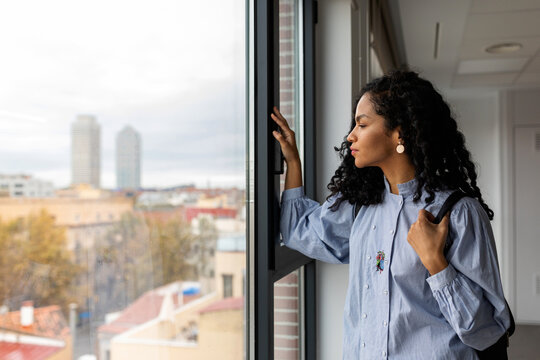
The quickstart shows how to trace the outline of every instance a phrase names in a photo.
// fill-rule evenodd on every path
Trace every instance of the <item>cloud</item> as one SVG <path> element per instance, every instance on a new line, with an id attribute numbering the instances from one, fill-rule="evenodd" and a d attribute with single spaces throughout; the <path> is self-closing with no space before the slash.
<path id="1" fill-rule="evenodd" d="M 159 1 L 96 1 L 53 0 L 48 2 L 23 0 L 0 3 L 0 46 L 3 50 L 0 60 L 0 173 L 24 172 L 42 176 L 61 187 L 70 183 L 70 126 L 78 114 L 94 114 L 101 126 L 103 185 L 114 187 L 114 150 L 116 133 L 127 124 L 134 126 L 141 134 L 143 142 L 143 185 L 170 185 L 177 181 L 185 181 L 188 174 L 200 179 L 213 175 L 228 174 L 229 178 L 238 176 L 230 172 L 243 172 L 245 124 L 244 104 L 245 100 L 244 77 L 245 70 L 244 41 L 244 2 L 230 0 L 198 1 L 163 0 Z"/>

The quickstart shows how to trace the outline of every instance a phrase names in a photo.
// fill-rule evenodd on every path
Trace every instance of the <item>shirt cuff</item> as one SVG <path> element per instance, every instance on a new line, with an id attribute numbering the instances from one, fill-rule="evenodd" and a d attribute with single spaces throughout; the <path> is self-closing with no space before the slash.
<path id="1" fill-rule="evenodd" d="M 457 273 L 454 267 L 449 263 L 448 266 L 443 270 L 431 276 L 426 279 L 432 291 L 436 291 L 440 290 L 451 283 L 456 277 Z"/>
<path id="2" fill-rule="evenodd" d="M 304 190 L 303 185 L 299 187 L 288 189 L 283 191 L 282 196 L 282 202 L 289 200 L 293 200 L 304 196 Z"/>

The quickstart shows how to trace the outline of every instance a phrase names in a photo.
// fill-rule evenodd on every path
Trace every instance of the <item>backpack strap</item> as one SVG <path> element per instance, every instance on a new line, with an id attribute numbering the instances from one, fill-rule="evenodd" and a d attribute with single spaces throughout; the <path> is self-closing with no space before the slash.
<path id="1" fill-rule="evenodd" d="M 442 221 L 443 217 L 447 214 L 460 199 L 466 196 L 466 195 L 463 191 L 457 190 L 448 196 L 448 197 L 443 204 L 433 223 L 438 224 Z"/>

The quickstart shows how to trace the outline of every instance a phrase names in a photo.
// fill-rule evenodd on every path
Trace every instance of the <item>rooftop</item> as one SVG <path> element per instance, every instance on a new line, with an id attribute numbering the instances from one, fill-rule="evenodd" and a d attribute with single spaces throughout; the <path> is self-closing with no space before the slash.
<path id="1" fill-rule="evenodd" d="M 234 298 L 232 297 L 230 298 L 226 298 L 215 302 L 200 311 L 201 314 L 205 313 L 221 311 L 232 310 L 242 310 L 244 306 L 244 297 L 238 297 Z"/>
<path id="2" fill-rule="evenodd" d="M 104 324 L 98 328 L 98 333 L 105 333 L 120 334 L 136 326 L 149 321 L 159 316 L 165 295 L 162 291 L 162 288 L 158 288 L 147 292 L 140 297 L 133 303 L 123 310 L 120 316 L 109 324 Z M 201 296 L 198 294 L 188 295 L 183 294 L 183 304 L 189 303 Z M 175 310 L 180 306 L 178 295 L 176 292 L 172 297 Z"/>
<path id="3" fill-rule="evenodd" d="M 49 359 L 51 356 L 59 351 L 63 350 L 63 347 L 51 346 L 38 345 L 32 344 L 25 344 L 14 342 L 10 342 L 0 341 L 0 359 L 18 359 L 25 360 L 23 359 L 42 360 Z"/>
<path id="4" fill-rule="evenodd" d="M 0 315 L 0 329 L 13 331 L 19 333 L 57 339 L 64 339 L 70 332 L 67 322 L 59 306 L 55 305 L 39 308 L 34 308 L 34 320 L 32 325 L 28 326 L 21 326 L 21 316 L 20 311 L 9 312 Z M 0 356 L 1 359 L 5 358 Z"/>

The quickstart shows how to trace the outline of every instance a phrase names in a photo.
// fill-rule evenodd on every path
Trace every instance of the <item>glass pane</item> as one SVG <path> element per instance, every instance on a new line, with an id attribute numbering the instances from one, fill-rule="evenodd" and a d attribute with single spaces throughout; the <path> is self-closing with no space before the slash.
<path id="1" fill-rule="evenodd" d="M 301 276 L 303 267 L 291 273 L 278 281 L 274 285 L 274 360 L 297 360 L 302 358 L 300 353 L 302 348 L 301 343 L 302 339 L 301 335 L 302 301 Z"/>
<path id="2" fill-rule="evenodd" d="M 244 359 L 244 301 L 246 281 L 246 175 L 245 2 L 232 0 L 190 1 L 160 0 L 115 1 L 29 0 L 0 4 L 0 225 L 0 359 L 32 351 L 36 358 L 83 359 Z"/>
<path id="3" fill-rule="evenodd" d="M 287 120 L 291 129 L 295 131 L 297 143 L 301 159 L 303 160 L 303 119 L 301 79 L 302 72 L 301 51 L 301 35 L 300 12 L 298 0 L 279 0 L 279 107 L 282 114 Z M 285 175 L 280 176 L 281 192 L 284 188 Z"/>
<path id="4" fill-rule="evenodd" d="M 301 32 L 302 26 L 300 20 L 301 9 L 298 0 L 279 0 L 279 107 L 281 112 L 287 120 L 291 128 L 295 131 L 297 143 L 301 159 L 303 160 L 303 114 L 302 107 L 303 103 L 302 94 L 302 75 L 301 42 L 302 36 Z M 285 360 L 298 359 L 302 357 L 301 316 L 302 302 L 300 296 L 300 268 L 274 284 L 274 359 Z M 285 175 L 280 176 L 280 186 L 282 192 L 284 188 Z"/>

